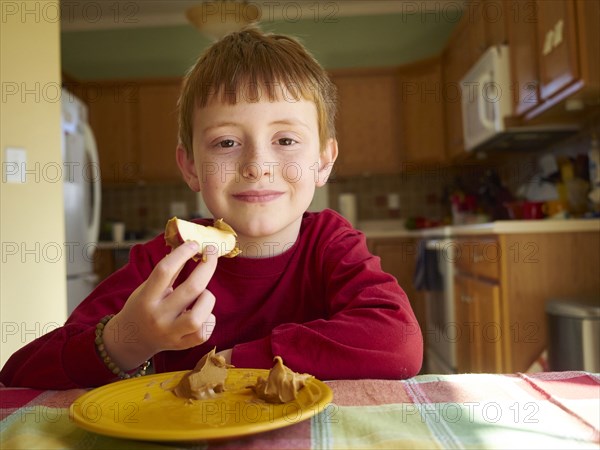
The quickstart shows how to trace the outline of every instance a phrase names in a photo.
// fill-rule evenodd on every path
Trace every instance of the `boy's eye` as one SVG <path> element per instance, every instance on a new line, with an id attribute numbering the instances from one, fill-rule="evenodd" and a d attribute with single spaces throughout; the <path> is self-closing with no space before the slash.
<path id="1" fill-rule="evenodd" d="M 294 139 L 288 138 L 281 138 L 277 140 L 277 142 L 279 145 L 288 146 L 292 145 L 296 143 L 297 143 Z"/>
<path id="2" fill-rule="evenodd" d="M 230 148 L 235 146 L 235 141 L 230 139 L 226 139 L 217 143 L 217 146 L 223 148 Z"/>

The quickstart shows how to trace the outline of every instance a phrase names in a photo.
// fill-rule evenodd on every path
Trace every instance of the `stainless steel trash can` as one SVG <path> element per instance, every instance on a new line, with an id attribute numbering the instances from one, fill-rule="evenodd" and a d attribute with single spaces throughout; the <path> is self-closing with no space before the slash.
<path id="1" fill-rule="evenodd" d="M 548 363 L 551 371 L 580 370 L 596 373 L 600 372 L 600 298 L 579 300 L 571 299 L 554 299 L 547 302 L 546 309 L 548 328 Z"/>

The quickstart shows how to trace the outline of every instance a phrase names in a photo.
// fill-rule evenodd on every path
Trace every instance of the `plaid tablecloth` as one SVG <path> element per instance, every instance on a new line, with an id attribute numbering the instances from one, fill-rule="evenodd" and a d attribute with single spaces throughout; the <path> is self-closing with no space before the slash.
<path id="1" fill-rule="evenodd" d="M 402 381 L 379 380 L 333 381 L 328 382 L 334 393 L 333 403 L 321 414 L 310 419 L 281 429 L 243 438 L 217 442 L 200 442 L 193 444 L 171 444 L 135 441 L 106 437 L 82 430 L 70 420 L 68 407 L 85 390 L 49 391 L 6 388 L 0 389 L 1 403 L 0 449 L 50 449 L 55 448 L 106 449 L 232 448 L 285 448 L 346 449 L 382 448 L 518 448 L 563 449 L 600 448 L 600 375 L 581 372 L 544 372 L 535 374 L 492 375 L 488 374 L 425 375 Z"/>

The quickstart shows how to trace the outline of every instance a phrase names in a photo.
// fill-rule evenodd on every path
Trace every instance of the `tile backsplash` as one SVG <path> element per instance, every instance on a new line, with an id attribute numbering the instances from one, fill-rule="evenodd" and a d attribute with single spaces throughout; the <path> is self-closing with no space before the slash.
<path id="1" fill-rule="evenodd" d="M 105 186 L 102 191 L 102 224 L 108 224 L 114 221 L 120 221 L 124 222 L 128 231 L 133 231 L 144 234 L 156 234 L 162 232 L 166 222 L 172 215 L 172 208 L 175 203 L 181 212 L 182 207 L 187 214 L 179 214 L 188 217 L 197 214 L 197 198 L 195 193 L 190 190 L 188 186 L 182 183 L 167 183 L 128 185 Z"/>
<path id="2" fill-rule="evenodd" d="M 433 169 L 413 174 L 409 173 L 379 176 L 360 176 L 331 180 L 329 189 L 330 195 L 330 208 L 334 209 L 339 211 L 338 196 L 343 193 L 351 193 L 356 196 L 358 221 L 369 220 L 395 219 L 403 217 L 418 216 L 437 218 L 442 218 L 443 212 L 443 206 L 440 195 L 446 174 L 442 169 L 437 170 Z"/>

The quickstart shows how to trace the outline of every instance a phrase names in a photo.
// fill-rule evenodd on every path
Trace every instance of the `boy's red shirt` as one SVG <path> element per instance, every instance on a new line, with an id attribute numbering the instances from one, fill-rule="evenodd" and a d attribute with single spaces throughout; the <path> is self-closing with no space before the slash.
<path id="1" fill-rule="evenodd" d="M 319 213 L 305 213 L 298 239 L 283 253 L 269 258 L 220 258 L 215 273 L 207 288 L 217 297 L 214 311 L 216 325 L 210 339 L 202 345 L 183 351 L 166 351 L 154 355 L 153 364 L 156 372 L 191 369 L 202 356 L 216 346 L 217 351 L 233 348 L 232 362 L 236 367 L 271 368 L 274 355 L 281 356 L 285 364 L 295 371 L 309 373 L 321 379 L 395 378 L 402 379 L 417 375 L 422 363 L 423 342 L 421 333 L 405 293 L 391 275 L 381 272 L 379 258 L 369 254 L 364 235 L 353 229 L 347 221 L 330 209 Z M 149 242 L 132 248 L 129 263 L 105 280 L 75 310 L 64 325 L 28 344 L 13 355 L 0 372 L 0 381 L 6 385 L 53 389 L 98 386 L 114 380 L 114 376 L 105 366 L 97 354 L 94 341 L 96 324 L 106 315 L 117 313 L 129 296 L 149 275 L 157 263 L 170 251 L 161 235 Z M 136 339 L 136 328 L 132 324 L 119 331 L 118 339 Z M 197 263 L 188 260 L 175 285 L 185 279 Z"/>

